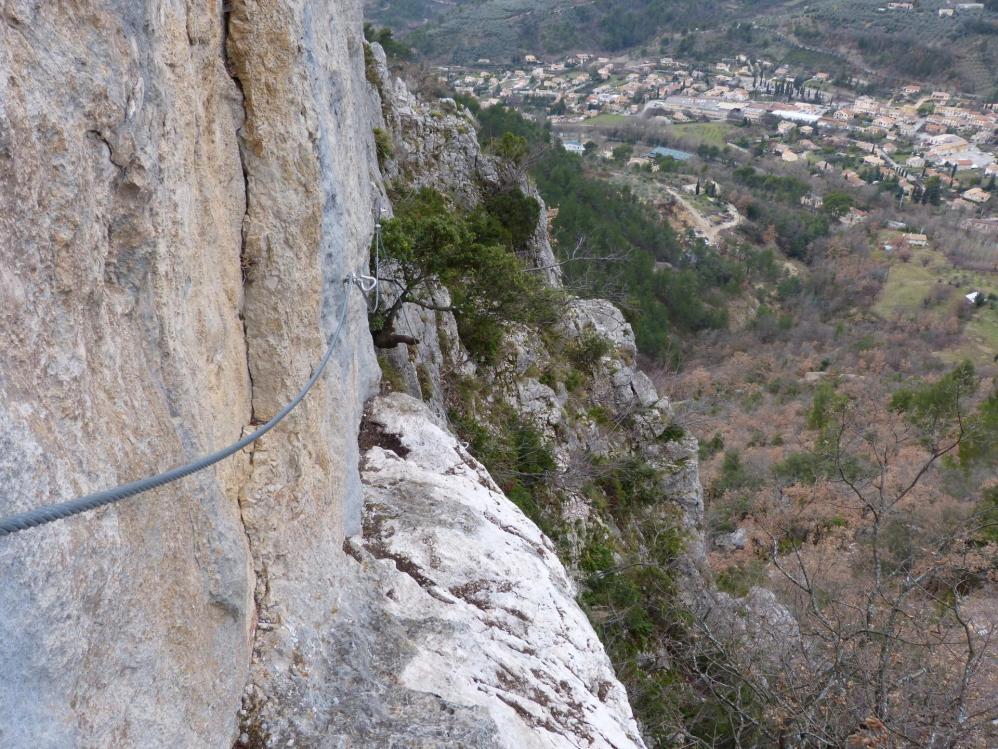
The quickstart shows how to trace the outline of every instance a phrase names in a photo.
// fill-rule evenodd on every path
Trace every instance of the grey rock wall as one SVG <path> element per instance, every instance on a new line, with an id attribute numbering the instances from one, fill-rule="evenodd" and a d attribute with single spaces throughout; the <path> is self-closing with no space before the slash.
<path id="1" fill-rule="evenodd" d="M 2 514 L 50 503 L 157 472 L 237 438 L 251 411 L 240 311 L 243 295 L 239 264 L 244 195 L 236 134 L 242 115 L 239 92 L 224 68 L 221 16 L 213 3 L 122 2 L 5 3 L 0 14 L 0 498 Z M 14 747 L 220 745 L 232 732 L 249 659 L 252 575 L 236 498 L 247 460 L 240 456 L 213 472 L 85 516 L 0 540 L 0 745 Z"/>
<path id="2" fill-rule="evenodd" d="M 373 147 L 360 41 L 360 15 L 355 3 L 91 0 L 54 5 L 26 1 L 4 3 L 0 16 L 0 511 L 4 515 L 155 473 L 237 439 L 252 422 L 267 418 L 305 381 L 321 354 L 338 300 L 352 294 L 346 329 L 329 374 L 300 411 L 251 451 L 180 483 L 77 518 L 0 540 L 0 746 L 228 746 L 235 736 L 256 633 L 281 626 L 281 638 L 257 638 L 253 681 L 278 694 L 291 640 L 302 647 L 328 611 L 323 575 L 343 559 L 342 539 L 361 522 L 356 433 L 362 405 L 377 377 L 361 298 L 338 280 L 364 262 L 371 233 Z"/>
<path id="3" fill-rule="evenodd" d="M 365 301 L 356 288 L 342 282 L 348 272 L 366 272 L 368 250 L 373 232 L 376 168 L 360 32 L 361 20 L 357 3 L 289 2 L 234 3 L 226 51 L 244 96 L 246 118 L 240 137 L 248 190 L 243 253 L 247 274 L 245 316 L 254 417 L 265 420 L 287 401 L 320 358 L 344 298 L 349 302 L 347 322 L 329 369 L 308 404 L 287 427 L 257 442 L 239 499 L 256 575 L 257 624 L 251 678 L 244 703 L 243 728 L 253 730 L 254 715 L 265 709 L 297 722 L 300 736 L 320 730 L 310 717 L 321 712 L 329 685 L 341 677 L 337 669 L 329 668 L 323 633 L 337 600 L 336 573 L 343 563 L 342 538 L 360 531 L 361 502 L 356 435 L 364 400 L 372 394 L 378 374 L 367 329 Z"/>

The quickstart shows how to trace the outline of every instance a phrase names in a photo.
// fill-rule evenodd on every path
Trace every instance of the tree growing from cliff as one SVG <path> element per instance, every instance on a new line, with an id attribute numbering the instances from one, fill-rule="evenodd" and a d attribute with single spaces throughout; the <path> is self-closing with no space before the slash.
<path id="1" fill-rule="evenodd" d="M 383 223 L 384 272 L 380 280 L 391 289 L 389 305 L 370 316 L 375 345 L 384 348 L 417 342 L 404 323 L 404 305 L 411 304 L 427 310 L 454 313 L 463 341 L 471 352 L 484 360 L 495 354 L 505 325 L 511 322 L 540 323 L 554 318 L 556 294 L 526 270 L 516 251 L 531 237 L 539 215 L 538 203 L 518 190 L 494 195 L 484 201 L 482 206 L 467 214 L 452 208 L 440 193 L 426 188 L 395 199 L 396 215 Z"/>
<path id="2" fill-rule="evenodd" d="M 392 30 L 387 27 L 379 28 L 370 23 L 365 23 L 363 29 L 365 39 L 369 42 L 374 42 L 380 44 L 388 57 L 392 59 L 403 60 L 409 60 L 412 56 L 412 50 L 407 46 L 394 38 Z"/>

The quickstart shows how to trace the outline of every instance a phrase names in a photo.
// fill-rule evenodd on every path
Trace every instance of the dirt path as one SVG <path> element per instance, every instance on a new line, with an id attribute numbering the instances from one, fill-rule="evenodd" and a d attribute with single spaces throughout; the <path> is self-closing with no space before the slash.
<path id="1" fill-rule="evenodd" d="M 700 231 L 707 239 L 716 244 L 718 237 L 721 232 L 736 226 L 741 222 L 742 218 L 735 207 L 730 204 L 725 205 L 729 217 L 725 222 L 715 223 L 706 217 L 689 201 L 679 192 L 670 187 L 665 187 L 666 191 L 680 203 L 688 215 L 694 228 Z"/>

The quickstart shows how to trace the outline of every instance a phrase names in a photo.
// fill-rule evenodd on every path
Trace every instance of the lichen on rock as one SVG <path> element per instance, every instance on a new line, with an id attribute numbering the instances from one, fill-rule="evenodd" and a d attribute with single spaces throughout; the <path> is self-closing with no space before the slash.
<path id="1" fill-rule="evenodd" d="M 481 465 L 433 420 L 425 405 L 403 394 L 374 399 L 368 418 L 405 447 L 404 457 L 389 447 L 374 446 L 365 453 L 363 474 L 366 487 L 364 539 L 355 543 L 369 566 L 371 556 L 395 574 L 382 580 L 387 614 L 406 621 L 416 650 L 400 674 L 400 682 L 412 689 L 434 693 L 452 702 L 482 707 L 498 728 L 502 747 L 638 747 L 642 744 L 624 692 L 588 620 L 575 601 L 576 589 L 550 542 L 499 489 Z"/>

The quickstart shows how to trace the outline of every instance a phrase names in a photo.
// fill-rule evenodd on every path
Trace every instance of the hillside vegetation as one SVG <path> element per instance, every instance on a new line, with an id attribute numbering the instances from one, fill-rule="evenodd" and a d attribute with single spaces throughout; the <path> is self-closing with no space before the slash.
<path id="1" fill-rule="evenodd" d="M 672 585 L 675 549 L 660 558 L 642 548 L 643 579 L 621 575 L 608 554 L 625 559 L 634 548 L 615 544 L 611 553 L 592 546 L 578 561 L 583 570 L 614 571 L 589 577 L 582 601 L 600 603 L 593 613 L 642 720 L 663 730 L 653 736 L 663 747 L 681 723 L 692 746 L 776 746 L 792 735 L 812 735 L 802 746 L 845 745 L 849 739 L 877 741 L 892 733 L 913 745 L 931 746 L 934 732 L 955 746 L 986 746 L 994 737 L 980 716 L 993 714 L 994 619 L 987 612 L 998 596 L 993 538 L 998 392 L 994 390 L 997 273 L 979 262 L 979 242 L 960 231 L 945 210 L 915 203 L 895 214 L 891 180 L 858 189 L 761 156 L 748 164 L 734 148 L 699 145 L 695 160 L 627 167 L 625 142 L 617 159 L 573 155 L 549 144 L 546 128 L 500 106 L 478 112 L 481 139 L 494 148 L 511 137 L 523 138 L 540 192 L 557 213 L 551 230 L 570 286 L 580 293 L 613 296 L 629 316 L 661 391 L 676 397 L 679 424 L 701 440 L 710 566 L 720 592 L 707 611 L 722 610 L 732 599 L 753 612 L 770 590 L 802 629 L 799 650 L 782 650 L 766 639 L 794 637 L 777 618 L 754 621 L 759 630 L 731 632 L 716 616 L 680 605 Z M 680 204 L 667 195 L 695 183 L 711 186 L 685 199 L 694 211 L 723 214 L 721 195 L 744 219 L 713 245 L 672 228 Z M 888 216 L 925 227 L 930 245 L 909 248 L 900 232 L 886 227 Z M 616 480 L 640 498 L 645 490 L 640 471 L 629 466 Z M 849 228 L 837 220 L 859 204 L 872 218 Z M 659 667 L 646 656 L 649 641 L 669 654 L 669 667 Z M 800 200 L 815 189 L 826 196 L 823 209 L 808 208 Z M 981 290 L 982 304 L 970 305 L 963 294 L 968 287 Z M 601 617 L 606 606 L 618 612 L 608 629 Z M 752 131 L 733 128 L 724 137 L 742 140 Z M 543 520 L 545 500 L 533 505 Z"/>
<path id="2" fill-rule="evenodd" d="M 605 0 L 583 5 L 561 0 L 534 3 L 521 0 L 439 3 L 425 0 L 384 0 L 368 4 L 368 17 L 394 28 L 429 59 L 452 63 L 469 63 L 483 58 L 505 63 L 528 54 L 554 55 L 573 51 L 616 53 L 631 49 L 646 55 L 679 54 L 685 58 L 730 56 L 739 53 L 847 76 L 855 75 L 876 83 L 898 80 L 916 80 L 945 84 L 986 97 L 998 97 L 998 4 L 987 0 L 984 10 L 943 18 L 936 11 L 949 6 L 942 0 L 921 0 L 913 10 L 886 10 L 885 5 L 857 0 L 818 0 L 805 4 L 783 0 L 741 1 L 732 3 L 653 0 Z"/>

